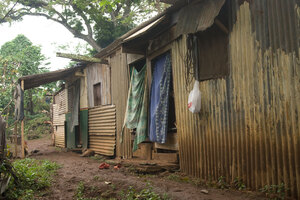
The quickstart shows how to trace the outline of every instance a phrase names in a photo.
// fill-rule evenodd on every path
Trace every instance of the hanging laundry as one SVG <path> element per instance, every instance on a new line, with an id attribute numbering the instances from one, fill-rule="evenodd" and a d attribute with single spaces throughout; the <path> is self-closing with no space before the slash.
<path id="1" fill-rule="evenodd" d="M 78 126 L 79 124 L 79 115 L 80 91 L 80 80 L 76 80 L 73 87 L 69 88 L 73 90 L 72 94 L 74 95 L 70 98 L 72 98 L 72 102 L 71 119 L 69 126 L 69 129 L 72 133 L 74 130 L 75 126 Z"/>
<path id="2" fill-rule="evenodd" d="M 19 83 L 16 87 L 16 88 L 14 92 L 15 109 L 15 120 L 18 121 L 22 121 L 24 118 L 24 92 L 21 88 L 21 86 Z"/>
<path id="3" fill-rule="evenodd" d="M 134 67 L 132 72 L 130 85 L 128 97 L 127 101 L 127 105 L 124 123 L 123 128 L 125 127 L 125 126 L 130 129 L 136 129 L 136 133 L 134 142 L 133 147 L 133 151 L 136 151 L 138 148 L 138 144 L 146 140 L 147 136 L 148 120 L 148 93 L 147 74 L 147 70 L 146 65 L 138 72 Z M 123 130 L 122 128 L 122 134 Z"/>
<path id="4" fill-rule="evenodd" d="M 150 137 L 149 137 L 151 141 L 161 143 L 165 143 L 167 134 L 168 126 L 169 99 L 170 92 L 171 76 L 172 69 L 171 66 L 171 57 L 169 53 L 167 53 L 157 59 L 154 65 L 153 75 L 151 87 L 150 102 L 150 118 L 149 125 Z"/>

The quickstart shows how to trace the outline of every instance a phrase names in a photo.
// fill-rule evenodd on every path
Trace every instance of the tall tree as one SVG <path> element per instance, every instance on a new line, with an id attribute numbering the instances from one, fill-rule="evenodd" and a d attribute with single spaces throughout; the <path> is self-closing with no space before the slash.
<path id="1" fill-rule="evenodd" d="M 12 93 L 14 89 L 17 79 L 22 76 L 39 73 L 43 72 L 48 71 L 46 67 L 42 66 L 42 63 L 45 59 L 41 52 L 41 48 L 32 44 L 30 40 L 23 35 L 19 35 L 11 41 L 4 44 L 0 49 L 0 73 L 1 77 L 0 84 L 0 112 L 8 103 L 12 98 Z M 25 93 L 25 105 L 28 111 L 33 115 L 33 107 L 34 91 L 30 90 Z"/>
<path id="2" fill-rule="evenodd" d="M 118 37 L 132 28 L 139 19 L 147 19 L 153 11 L 161 11 L 165 6 L 158 0 L 2 0 L 0 3 L 0 23 L 16 21 L 20 20 L 25 16 L 42 16 L 61 24 L 76 37 L 84 40 L 92 46 L 97 51 L 99 51 Z"/>

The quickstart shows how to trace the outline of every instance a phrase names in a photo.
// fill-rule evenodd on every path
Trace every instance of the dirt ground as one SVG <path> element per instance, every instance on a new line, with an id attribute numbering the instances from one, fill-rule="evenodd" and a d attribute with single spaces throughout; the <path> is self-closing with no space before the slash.
<path id="1" fill-rule="evenodd" d="M 193 199 L 194 200 L 225 200 L 234 199 L 238 200 L 257 199 L 264 199 L 255 193 L 244 191 L 244 192 L 228 190 L 224 190 L 199 186 L 189 183 L 174 181 L 167 178 L 170 174 L 163 173 L 163 174 L 149 176 L 145 175 L 138 175 L 130 172 L 129 168 L 122 165 L 119 170 L 113 169 L 113 165 L 108 169 L 99 170 L 99 164 L 104 161 L 80 157 L 80 154 L 72 152 L 66 152 L 50 145 L 51 141 L 49 137 L 40 139 L 28 141 L 29 153 L 33 150 L 39 150 L 39 152 L 31 155 L 30 157 L 38 159 L 45 159 L 56 162 L 62 166 L 57 172 L 52 185 L 48 191 L 46 191 L 40 199 L 46 200 L 50 199 L 63 200 L 69 200 L 76 199 L 75 195 L 80 182 L 84 183 L 86 197 L 93 198 L 98 198 L 100 197 L 104 199 L 115 198 L 120 198 L 120 193 L 122 190 L 126 190 L 131 186 L 137 190 L 141 190 L 150 185 L 153 187 L 153 191 L 159 194 L 163 195 L 167 194 L 170 199 L 175 200 Z M 208 190 L 208 194 L 201 193 L 202 188 Z M 104 183 L 106 182 L 110 182 L 110 184 Z"/>

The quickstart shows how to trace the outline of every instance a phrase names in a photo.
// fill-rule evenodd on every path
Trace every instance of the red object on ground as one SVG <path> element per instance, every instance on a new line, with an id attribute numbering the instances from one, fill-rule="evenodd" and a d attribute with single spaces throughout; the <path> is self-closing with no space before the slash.
<path id="1" fill-rule="evenodd" d="M 121 168 L 121 164 L 120 163 L 116 165 L 115 164 L 114 169 L 118 169 L 117 170 Z"/>
<path id="2" fill-rule="evenodd" d="M 99 169 L 109 169 L 110 165 L 107 163 L 101 163 L 99 167 Z"/>

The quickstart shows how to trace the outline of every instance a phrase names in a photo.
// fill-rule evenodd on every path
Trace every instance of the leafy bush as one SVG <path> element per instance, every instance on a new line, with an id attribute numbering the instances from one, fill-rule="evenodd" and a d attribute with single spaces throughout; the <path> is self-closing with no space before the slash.
<path id="1" fill-rule="evenodd" d="M 5 194 L 7 199 L 33 199 L 35 194 L 39 191 L 48 188 L 51 184 L 51 178 L 53 174 L 60 166 L 56 163 L 45 160 L 38 160 L 27 158 L 22 160 L 18 160 L 13 163 L 14 170 L 17 172 L 18 179 L 21 185 L 16 185 L 16 182 L 12 179 L 9 184 L 8 189 Z"/>
<path id="2" fill-rule="evenodd" d="M 51 128 L 49 124 L 45 124 L 44 122 L 46 121 L 50 121 L 50 117 L 43 113 L 41 114 L 33 115 L 29 116 L 26 118 L 25 127 L 25 133 L 28 135 L 34 135 L 49 134 L 51 130 Z"/>
<path id="3" fill-rule="evenodd" d="M 259 190 L 263 193 L 270 199 L 279 200 L 281 200 L 285 199 L 286 194 L 288 190 L 285 185 L 286 184 L 282 183 L 278 185 L 266 185 L 262 188 Z"/>

